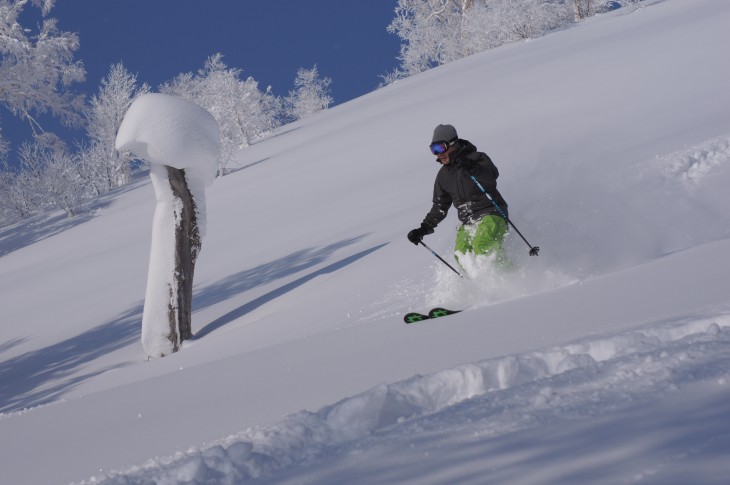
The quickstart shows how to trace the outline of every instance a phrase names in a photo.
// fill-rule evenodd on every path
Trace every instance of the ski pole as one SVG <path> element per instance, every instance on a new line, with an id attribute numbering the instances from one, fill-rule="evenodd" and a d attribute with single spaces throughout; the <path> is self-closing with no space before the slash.
<path id="1" fill-rule="evenodd" d="M 436 257 L 460 277 L 463 278 L 463 276 L 447 262 L 439 255 L 427 245 L 422 241 L 419 243 L 424 246 L 427 249 Z"/>
<path id="2" fill-rule="evenodd" d="M 507 222 L 511 226 L 512 226 L 525 243 L 530 247 L 529 256 L 537 256 L 540 248 L 537 246 L 532 246 L 521 233 L 517 228 L 511 221 L 492 197 L 488 193 L 484 188 L 472 174 L 470 178 L 474 181 L 477 186 L 493 204 L 500 214 Z"/>

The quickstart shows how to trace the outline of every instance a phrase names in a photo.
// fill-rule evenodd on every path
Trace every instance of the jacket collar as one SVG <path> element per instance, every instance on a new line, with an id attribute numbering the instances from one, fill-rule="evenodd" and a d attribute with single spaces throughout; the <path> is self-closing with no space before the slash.
<path id="1" fill-rule="evenodd" d="M 460 168 L 465 159 L 466 159 L 472 154 L 476 152 L 476 146 L 467 140 L 459 139 L 456 143 L 456 150 L 449 155 L 449 162 L 448 166 L 455 168 Z"/>

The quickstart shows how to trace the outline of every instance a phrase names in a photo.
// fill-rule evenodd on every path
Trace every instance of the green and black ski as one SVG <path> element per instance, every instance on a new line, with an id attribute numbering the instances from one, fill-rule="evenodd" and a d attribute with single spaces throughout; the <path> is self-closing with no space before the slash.
<path id="1" fill-rule="evenodd" d="M 450 310 L 443 308 L 437 307 L 432 309 L 426 314 L 419 313 L 415 312 L 410 312 L 404 316 L 404 320 L 406 324 L 416 323 L 425 320 L 443 317 L 457 313 L 458 313 L 462 310 Z"/>

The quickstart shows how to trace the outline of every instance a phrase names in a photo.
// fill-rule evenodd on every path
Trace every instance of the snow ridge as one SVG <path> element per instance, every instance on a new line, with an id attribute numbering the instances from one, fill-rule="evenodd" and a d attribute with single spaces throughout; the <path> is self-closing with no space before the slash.
<path id="1" fill-rule="evenodd" d="M 701 361 L 730 363 L 727 349 L 730 342 L 730 313 L 708 317 L 659 322 L 636 330 L 578 341 L 562 346 L 519 355 L 511 355 L 457 367 L 391 384 L 383 384 L 315 412 L 302 411 L 273 426 L 247 430 L 200 449 L 194 448 L 171 457 L 153 459 L 144 465 L 89 479 L 83 484 L 195 484 L 214 483 L 231 484 L 284 472 L 288 465 L 312 463 L 356 449 L 359 440 L 411 439 L 429 427 L 463 426 L 460 415 L 466 412 L 476 433 L 497 436 L 527 428 L 546 419 L 600 416 L 633 403 L 650 400 L 697 382 L 697 370 L 706 373 L 699 379 L 724 387 L 730 382 L 730 365 L 705 366 Z M 474 414 L 483 416 L 477 423 L 472 422 Z"/>

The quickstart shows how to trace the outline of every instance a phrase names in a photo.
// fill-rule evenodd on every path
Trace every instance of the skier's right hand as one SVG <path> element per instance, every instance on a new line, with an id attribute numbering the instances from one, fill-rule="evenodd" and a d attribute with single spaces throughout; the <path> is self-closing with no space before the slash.
<path id="1" fill-rule="evenodd" d="M 434 232 L 433 228 L 430 227 L 423 222 L 420 227 L 410 231 L 407 236 L 409 241 L 416 245 L 420 244 L 422 240 L 425 235 L 430 234 Z"/>

